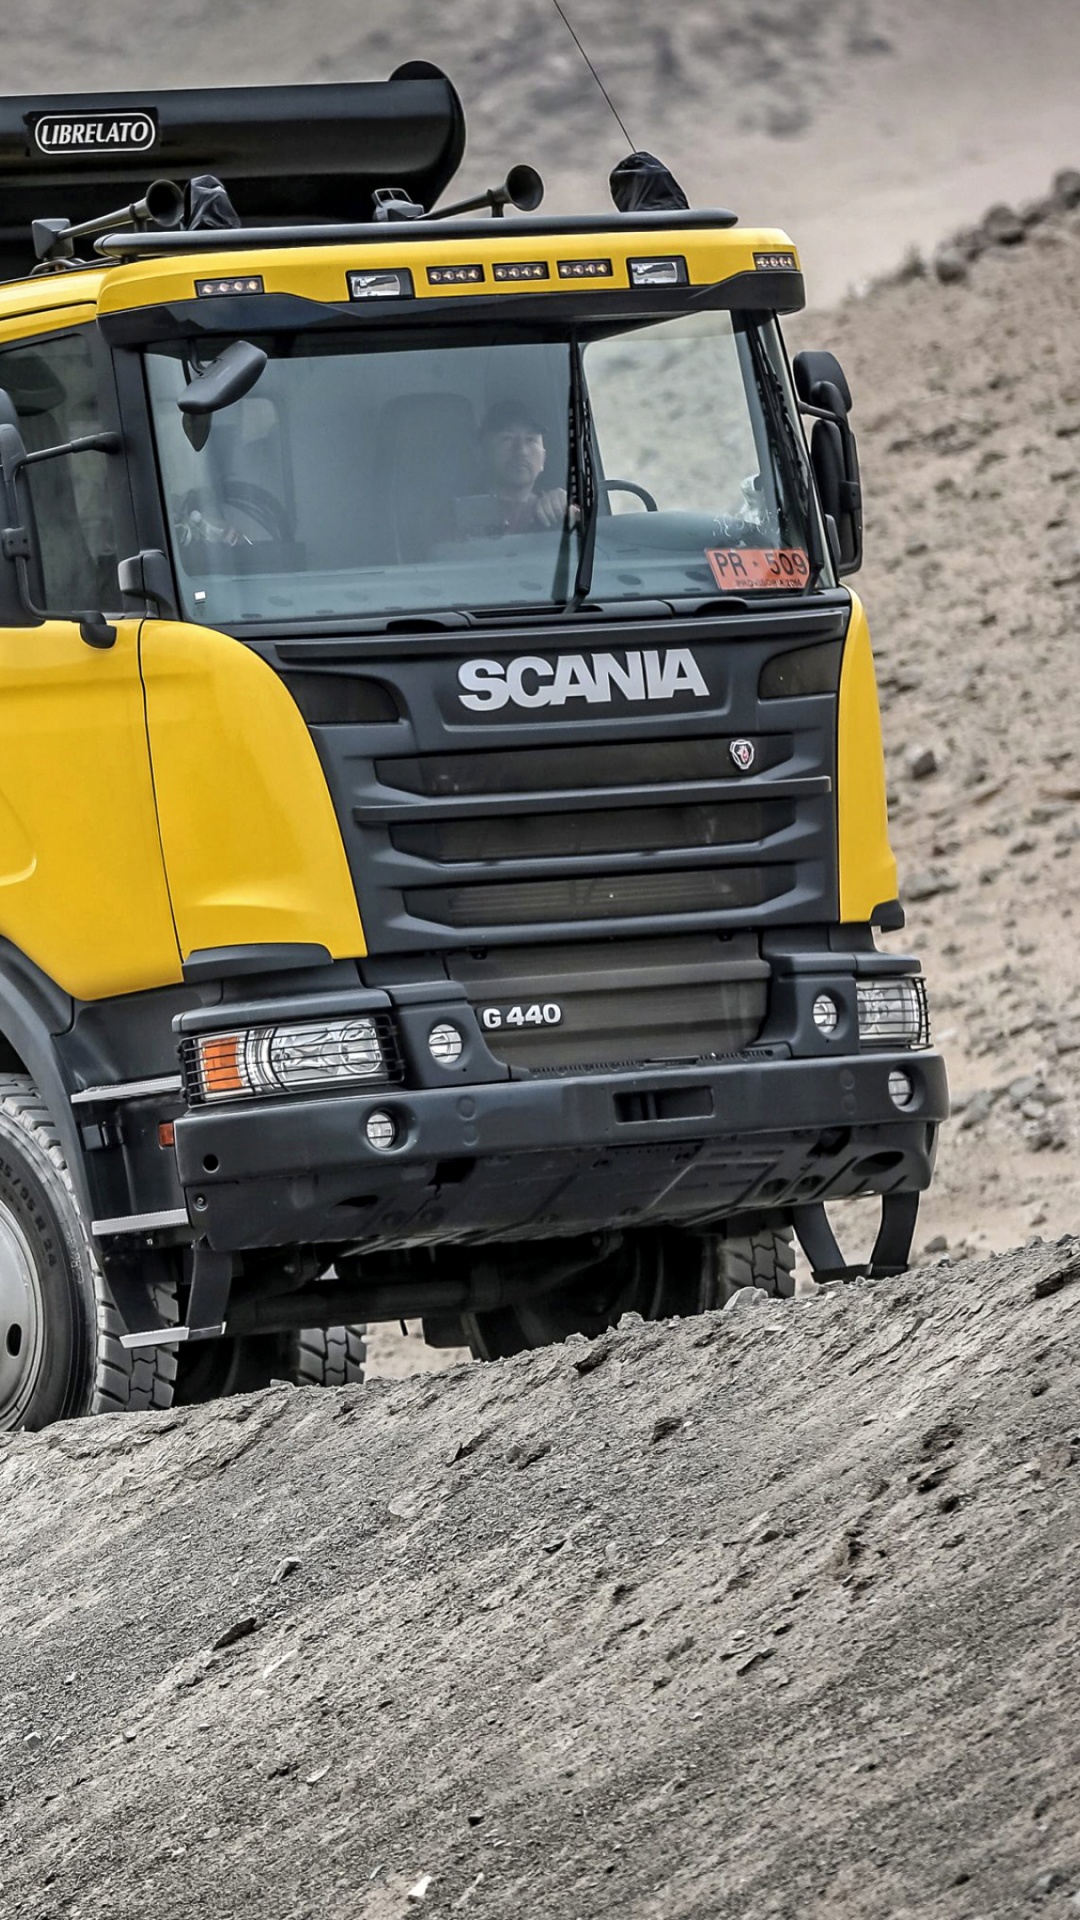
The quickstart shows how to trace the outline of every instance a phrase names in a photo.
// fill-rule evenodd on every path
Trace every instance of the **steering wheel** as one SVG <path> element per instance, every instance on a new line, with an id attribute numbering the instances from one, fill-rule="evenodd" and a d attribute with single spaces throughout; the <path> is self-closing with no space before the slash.
<path id="1" fill-rule="evenodd" d="M 625 491 L 640 499 L 644 504 L 648 512 L 658 512 L 658 506 L 656 500 L 645 488 L 634 482 L 618 479 L 603 479 L 600 484 L 608 495 L 613 491 Z"/>
<path id="2" fill-rule="evenodd" d="M 221 486 L 219 492 L 222 504 L 240 509 L 273 539 L 282 542 L 289 542 L 293 536 L 289 519 L 284 506 L 269 490 L 247 480 L 227 479 Z"/>

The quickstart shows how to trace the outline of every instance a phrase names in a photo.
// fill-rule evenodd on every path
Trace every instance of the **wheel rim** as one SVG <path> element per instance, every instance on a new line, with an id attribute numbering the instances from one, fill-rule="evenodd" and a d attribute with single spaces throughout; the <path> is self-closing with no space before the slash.
<path id="1" fill-rule="evenodd" d="M 0 1203 L 0 1430 L 16 1426 L 33 1394 L 41 1370 L 44 1340 L 44 1306 L 38 1272 L 28 1243 L 16 1218 Z"/>
<path id="2" fill-rule="evenodd" d="M 577 1286 L 567 1296 L 555 1296 L 535 1309 L 519 1308 L 518 1321 L 530 1345 L 544 1345 L 581 1330 L 590 1338 L 598 1337 L 608 1326 L 615 1325 L 623 1312 L 636 1311 L 646 1320 L 660 1317 L 665 1275 L 665 1251 L 662 1237 L 652 1234 L 635 1238 L 630 1244 L 627 1264 L 614 1272 L 610 1289 L 584 1306 Z"/>

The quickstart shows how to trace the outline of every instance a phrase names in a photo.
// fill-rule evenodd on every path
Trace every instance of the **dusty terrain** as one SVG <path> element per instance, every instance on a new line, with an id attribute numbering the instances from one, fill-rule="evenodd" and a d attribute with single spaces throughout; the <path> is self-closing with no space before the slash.
<path id="1" fill-rule="evenodd" d="M 906 937 L 925 960 L 938 1038 L 949 1059 L 958 1112 L 942 1143 L 939 1180 L 923 1215 L 921 1239 L 1003 1249 L 1035 1232 L 1054 1237 L 1080 1220 L 1080 1088 L 1080 961 L 1076 902 L 1080 861 L 1080 703 L 1077 693 L 1080 594 L 1080 374 L 1074 320 L 1080 300 L 1080 210 L 1050 212 L 1016 244 L 990 248 L 959 284 L 941 285 L 933 275 L 880 286 L 834 315 L 800 321 L 799 337 L 836 348 L 854 385 L 867 497 L 867 567 L 857 582 L 870 611 L 882 689 L 894 835 L 908 915 Z"/>
<path id="2" fill-rule="evenodd" d="M 722 1315 L 624 1331 L 505 1363 L 327 1393 L 283 1389 L 184 1413 L 77 1423 L 0 1443 L 0 1691 L 1 1913 L 27 1920 L 188 1920 L 202 1912 L 245 1920 L 486 1920 L 827 1920 L 932 1915 L 938 1920 L 1067 1919 L 1080 1897 L 1080 1649 L 1075 1602 L 1080 1558 L 1080 1240 L 783 1304 L 740 1293 Z"/>
<path id="3" fill-rule="evenodd" d="M 994 200 L 1032 197 L 1072 154 L 1076 128 L 1075 74 L 1080 66 L 1080 9 L 1070 0 L 782 0 L 685 0 L 664 9 L 647 0 L 566 0 L 566 7 L 616 103 L 634 143 L 667 156 L 697 204 L 730 204 L 747 220 L 790 227 L 803 247 L 814 299 L 825 302 L 894 265 L 912 245 L 929 249 L 950 226 L 974 219 Z M 153 10 L 134 0 L 28 0 L 5 52 L 4 93 L 384 77 L 402 60 L 424 56 L 452 74 L 466 103 L 471 137 L 462 180 L 472 191 L 502 178 L 509 163 L 529 159 L 545 174 L 551 208 L 606 205 L 606 174 L 628 147 L 549 0 L 489 0 L 471 7 L 443 0 L 353 0 L 237 0 L 226 10 L 187 0 Z"/>

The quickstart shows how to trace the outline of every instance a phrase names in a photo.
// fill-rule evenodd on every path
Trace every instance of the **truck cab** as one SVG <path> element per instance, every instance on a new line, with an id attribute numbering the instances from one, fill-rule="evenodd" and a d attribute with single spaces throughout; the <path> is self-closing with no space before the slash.
<path id="1" fill-rule="evenodd" d="M 615 210 L 560 219 L 538 213 L 539 179 L 523 166 L 476 203 L 438 210 L 464 149 L 463 111 L 446 76 L 417 61 L 383 84 L 0 102 L 0 239 L 13 277 L 0 290 L 0 1426 L 32 1425 L 93 1408 L 166 1404 L 280 1376 L 346 1378 L 364 1321 L 421 1317 L 430 1340 L 490 1357 L 616 1322 L 715 1307 L 742 1282 L 790 1293 L 795 1234 L 819 1279 L 848 1275 L 824 1203 L 863 1195 L 881 1207 L 871 1272 L 902 1269 L 948 1102 L 917 959 L 879 949 L 875 932 L 901 928 L 868 624 L 846 579 L 862 558 L 861 494 L 846 379 L 828 352 L 787 357 L 780 322 L 804 303 L 798 254 L 786 235 L 691 207 L 647 155 L 617 171 Z"/>

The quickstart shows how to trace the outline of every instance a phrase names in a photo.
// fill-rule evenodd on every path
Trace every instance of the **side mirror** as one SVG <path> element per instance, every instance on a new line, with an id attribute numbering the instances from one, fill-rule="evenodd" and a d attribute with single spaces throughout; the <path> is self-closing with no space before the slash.
<path id="1" fill-rule="evenodd" d="M 205 446 L 213 414 L 243 398 L 255 386 L 267 363 L 267 353 L 248 341 L 238 340 L 230 344 L 206 370 L 191 380 L 178 398 L 177 405 L 183 416 L 184 431 L 197 452 Z"/>
<path id="2" fill-rule="evenodd" d="M 44 599 L 40 555 L 32 503 L 24 480 L 27 469 L 44 461 L 85 452 L 116 452 L 121 446 L 120 436 L 106 432 L 85 436 L 54 447 L 28 452 L 18 422 L 17 412 L 9 394 L 0 388 L 0 607 L 0 625 L 23 627 L 41 624 L 48 618 L 77 620 L 85 643 L 101 650 L 114 645 L 117 634 L 99 611 L 47 612 L 39 602 Z"/>
<path id="3" fill-rule="evenodd" d="M 41 624 L 43 616 L 32 608 L 31 569 L 34 558 L 33 522 L 32 511 L 23 479 L 27 455 L 14 406 L 5 390 L 0 390 L 0 625 L 7 627 Z"/>
<path id="4" fill-rule="evenodd" d="M 837 570 L 840 575 L 856 572 L 861 565 L 863 548 L 862 495 L 856 442 L 848 418 L 852 403 L 850 388 L 838 359 L 828 351 L 802 351 L 794 357 L 793 374 L 801 411 L 815 420 L 810 443 L 811 462 L 824 514 L 833 521 L 836 530 Z"/>

